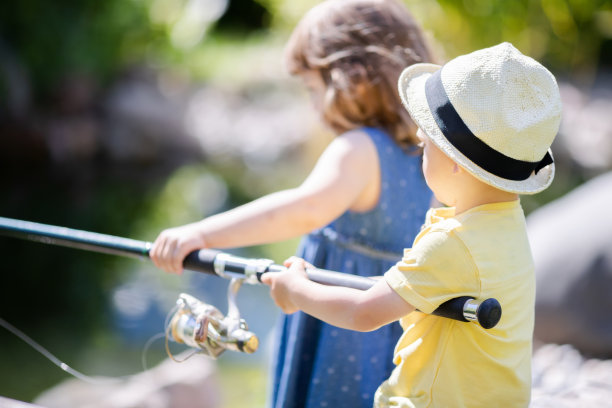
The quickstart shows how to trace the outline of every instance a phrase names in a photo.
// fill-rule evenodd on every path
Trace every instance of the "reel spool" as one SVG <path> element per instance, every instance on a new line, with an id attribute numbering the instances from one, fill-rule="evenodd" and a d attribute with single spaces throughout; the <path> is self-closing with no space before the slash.
<path id="1" fill-rule="evenodd" d="M 258 337 L 248 330 L 248 326 L 245 320 L 241 318 L 236 303 L 236 294 L 242 283 L 243 279 L 232 279 L 228 289 L 228 313 L 225 317 L 216 307 L 202 302 L 190 295 L 184 293 L 180 294 L 177 303 L 177 308 L 172 316 L 166 329 L 166 350 L 170 358 L 176 361 L 168 347 L 168 339 L 170 338 L 176 342 L 181 343 L 215 359 L 226 350 L 238 351 L 250 354 L 255 352 L 259 345 Z"/>

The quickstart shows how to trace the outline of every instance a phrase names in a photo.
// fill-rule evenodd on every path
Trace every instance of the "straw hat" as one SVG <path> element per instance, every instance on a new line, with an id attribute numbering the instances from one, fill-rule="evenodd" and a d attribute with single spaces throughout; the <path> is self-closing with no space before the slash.
<path id="1" fill-rule="evenodd" d="M 509 43 L 503 43 L 498 45 L 455 58 L 443 66 L 431 64 L 414 64 L 403 71 L 399 80 L 399 91 L 403 104 L 422 131 L 450 158 L 480 180 L 501 190 L 522 194 L 534 194 L 547 188 L 553 180 L 555 169 L 549 148 L 559 129 L 561 110 L 560 94 L 555 78 L 546 68 L 531 58 L 523 55 Z"/>

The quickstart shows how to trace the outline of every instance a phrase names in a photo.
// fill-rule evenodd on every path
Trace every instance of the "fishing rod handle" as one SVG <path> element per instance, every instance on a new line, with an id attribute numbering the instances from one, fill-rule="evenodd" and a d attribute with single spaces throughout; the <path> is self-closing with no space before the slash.
<path id="1" fill-rule="evenodd" d="M 186 269 L 217 275 L 227 278 L 238 278 L 245 279 L 250 283 L 261 282 L 261 275 L 268 272 L 280 272 L 286 270 L 285 266 L 277 265 L 271 260 L 242 258 L 211 249 L 203 249 L 191 253 L 186 257 L 183 264 Z M 477 300 L 469 296 L 463 296 L 448 300 L 440 305 L 432 314 L 464 322 L 475 321 L 487 330 L 493 327 L 500 321 L 502 311 L 499 302 L 493 298 L 482 300 Z M 370 278 L 321 269 L 308 268 L 306 272 L 310 280 L 321 284 L 347 287 L 362 290 L 367 290 L 375 284 L 376 280 Z"/>
<path id="2" fill-rule="evenodd" d="M 266 259 L 243 258 L 212 249 L 200 249 L 202 250 L 192 252 L 184 259 L 183 266 L 187 269 L 200 272 L 217 275 L 226 278 L 237 278 L 244 279 L 249 283 L 261 283 L 261 277 L 264 273 L 273 272 L 281 272 L 287 269 L 281 265 L 276 265 L 273 261 Z M 321 269 L 307 268 L 307 274 L 309 279 L 315 282 L 327 285 L 336 286 L 342 286 L 362 290 L 368 290 L 375 282 L 375 280 L 365 277 Z"/>
<path id="3" fill-rule="evenodd" d="M 0 217 L 0 235 L 2 235 L 56 245 L 109 254 L 136 257 L 149 257 L 149 251 L 152 244 L 148 242 L 56 226 L 8 218 Z M 242 258 L 211 249 L 203 249 L 189 254 L 184 262 L 185 268 L 205 273 L 218 275 L 227 278 L 236 278 L 243 279 L 250 283 L 258 283 L 263 273 L 286 270 L 283 266 L 275 265 L 271 260 Z M 489 299 L 478 301 L 468 297 L 464 297 L 450 300 L 440 306 L 433 314 L 462 321 L 477 321 L 485 328 L 490 328 L 496 325 L 501 315 L 501 307 L 495 299 Z M 308 269 L 307 273 L 310 279 L 321 284 L 349 287 L 362 290 L 366 290 L 376 282 L 370 278 L 317 269 Z"/>

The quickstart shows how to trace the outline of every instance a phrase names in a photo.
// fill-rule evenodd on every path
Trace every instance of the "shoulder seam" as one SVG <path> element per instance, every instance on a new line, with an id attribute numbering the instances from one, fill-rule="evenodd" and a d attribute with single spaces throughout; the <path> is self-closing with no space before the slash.
<path id="1" fill-rule="evenodd" d="M 465 248 L 465 252 L 469 255 L 469 260 L 471 261 L 473 269 L 475 275 L 474 277 L 478 283 L 478 297 L 482 296 L 482 281 L 479 268 L 475 261 L 469 248 L 465 243 L 455 228 L 448 231 L 449 235 L 454 236 L 461 244 Z"/>

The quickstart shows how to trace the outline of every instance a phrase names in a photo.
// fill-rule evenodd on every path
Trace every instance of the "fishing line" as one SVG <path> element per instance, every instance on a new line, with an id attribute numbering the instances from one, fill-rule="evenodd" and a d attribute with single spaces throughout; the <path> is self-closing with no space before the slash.
<path id="1" fill-rule="evenodd" d="M 5 320 L 0 317 L 0 325 L 29 345 L 61 369 L 74 377 L 91 384 L 98 385 L 123 382 L 124 381 L 132 376 L 128 376 L 109 378 L 95 378 L 82 373 L 72 368 L 63 362 L 45 348 Z"/>
<path id="2" fill-rule="evenodd" d="M 180 363 L 184 362 L 196 354 L 200 353 L 199 350 L 194 350 L 192 351 L 182 359 L 179 359 L 173 355 L 170 349 L 169 345 L 169 341 L 168 341 L 171 329 L 172 328 L 168 325 L 166 329 L 165 336 L 165 347 L 167 354 L 171 360 L 172 360 L 177 363 Z"/>
<path id="3" fill-rule="evenodd" d="M 166 317 L 164 323 L 165 331 L 161 332 L 154 335 L 146 342 L 141 355 L 141 360 L 143 369 L 145 372 L 149 369 L 146 363 L 146 354 L 149 348 L 153 342 L 163 337 L 165 337 L 167 343 L 169 333 L 170 321 L 172 317 L 179 307 L 178 305 L 175 305 L 169 312 Z M 166 351 L 168 348 L 166 345 Z"/>
<path id="4" fill-rule="evenodd" d="M 96 385 L 107 384 L 114 384 L 123 382 L 135 376 L 135 374 L 125 376 L 96 378 L 85 374 L 71 367 L 30 337 L 20 330 L 0 317 L 0 325 L 8 331 L 23 341 L 37 351 L 54 364 L 70 375 L 85 382 Z M 182 303 L 177 303 L 167 315 L 164 324 L 164 332 L 158 333 L 148 339 L 143 348 L 141 355 L 141 360 L 143 372 L 147 373 L 149 370 L 147 366 L 147 353 L 153 342 L 161 338 L 165 338 L 165 349 L 170 359 L 179 363 L 184 362 L 196 354 L 201 353 L 200 348 L 202 347 L 197 347 L 184 357 L 180 359 L 173 355 L 169 346 L 169 338 L 173 335 L 171 321 L 180 308 Z M 239 327 L 246 329 L 246 323 Z M 218 309 L 212 308 L 219 314 Z M 244 332 L 252 336 L 251 332 Z M 210 353 L 210 349 L 206 347 L 206 350 Z M 212 306 L 206 305 L 209 310 Z M 216 355 L 220 354 L 218 349 Z M 194 299 L 199 304 L 200 302 Z M 184 343 L 184 340 L 179 342 Z M 185 356 L 185 353 L 180 354 Z M 181 296 L 188 296 L 184 294 Z"/>
<path id="5" fill-rule="evenodd" d="M 143 371 L 148 371 L 148 367 L 146 363 L 146 355 L 152 343 L 159 339 L 164 337 L 167 335 L 166 332 L 161 332 L 154 335 L 150 338 L 148 339 L 143 348 L 143 350 L 141 354 L 141 359 Z"/>
<path id="6" fill-rule="evenodd" d="M 30 337 L 20 330 L 0 317 L 0 325 L 7 330 L 33 348 L 61 369 L 74 377 L 91 384 L 97 385 L 118 383 L 123 382 L 135 376 L 135 374 L 127 376 L 115 377 L 95 378 L 85 374 L 71 367 Z M 196 350 L 185 358 L 180 360 L 175 357 L 169 350 L 168 339 L 170 328 L 169 322 L 178 307 L 176 305 L 168 314 L 165 321 L 166 331 L 155 334 L 146 341 L 141 354 L 141 361 L 144 372 L 148 372 L 147 359 L 146 355 L 151 345 L 157 340 L 165 337 L 166 342 L 165 347 L 169 357 L 176 362 L 184 362 L 194 354 L 198 354 Z"/>
<path id="7" fill-rule="evenodd" d="M 176 358 L 172 353 L 169 346 L 169 336 L 170 338 L 172 328 L 170 323 L 173 316 L 178 310 L 181 306 L 177 303 L 170 311 L 167 315 L 164 325 L 165 329 L 164 333 L 160 334 L 165 337 L 165 349 L 167 354 L 169 358 L 175 362 L 180 363 L 184 362 L 190 358 L 194 355 L 199 353 L 199 350 L 194 350 L 189 354 L 185 358 L 181 359 Z"/>

